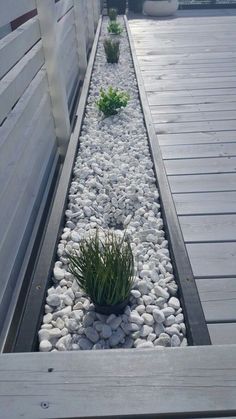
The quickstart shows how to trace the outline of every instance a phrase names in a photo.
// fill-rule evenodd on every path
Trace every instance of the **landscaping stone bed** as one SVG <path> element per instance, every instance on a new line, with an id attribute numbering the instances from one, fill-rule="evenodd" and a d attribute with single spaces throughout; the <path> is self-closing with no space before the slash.
<path id="1" fill-rule="evenodd" d="M 54 285 L 48 290 L 43 321 L 39 333 L 40 351 L 53 351 L 119 348 L 157 348 L 161 346 L 187 346 L 185 335 L 186 330 L 180 302 L 177 296 L 177 289 L 160 211 L 159 194 L 157 189 L 139 97 L 137 84 L 128 40 L 123 19 L 118 17 L 124 31 L 121 37 L 121 51 L 119 64 L 107 64 L 102 41 L 107 33 L 107 20 L 104 18 L 93 72 L 82 131 L 80 137 L 80 147 L 73 172 L 73 177 L 69 193 L 69 203 L 66 212 L 66 224 L 58 246 L 58 259 L 55 264 L 53 276 Z M 126 231 L 129 236 L 135 260 L 135 280 L 129 303 L 122 315 L 113 315 L 107 316 L 96 313 L 93 305 L 77 284 L 68 269 L 67 253 L 79 249 L 79 241 L 98 227 L 103 230 L 112 229 L 118 233 Z M 127 107 L 121 110 L 117 115 L 104 119 L 98 112 L 96 105 L 100 88 L 116 87 L 130 94 L 130 100 Z"/>

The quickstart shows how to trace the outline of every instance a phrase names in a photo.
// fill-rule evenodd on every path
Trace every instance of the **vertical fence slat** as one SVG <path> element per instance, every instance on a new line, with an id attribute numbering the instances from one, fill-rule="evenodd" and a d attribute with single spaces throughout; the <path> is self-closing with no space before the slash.
<path id="1" fill-rule="evenodd" d="M 87 66 L 87 62 L 86 41 L 86 35 L 85 22 L 84 9 L 83 4 L 84 0 L 74 0 L 74 10 L 75 22 L 76 32 L 77 44 L 79 59 L 79 67 L 81 76 L 83 77 L 85 73 Z"/>
<path id="2" fill-rule="evenodd" d="M 54 119 L 56 134 L 61 155 L 64 156 L 65 154 L 71 131 L 66 91 L 65 81 L 61 70 L 60 47 L 57 35 L 57 21 L 55 4 L 54 0 L 36 0 L 41 34 L 45 59 L 45 63 L 48 79 L 49 91 L 51 98 L 53 115 Z"/>
<path id="3" fill-rule="evenodd" d="M 93 6 L 93 1 L 88 1 L 86 0 L 87 13 L 88 19 L 88 23 L 89 41 L 89 45 L 91 48 L 94 37 L 95 30 L 94 23 Z"/>
<path id="4" fill-rule="evenodd" d="M 93 8 L 94 22 L 95 30 L 96 30 L 98 23 L 100 14 L 99 5 L 99 0 L 93 0 Z"/>

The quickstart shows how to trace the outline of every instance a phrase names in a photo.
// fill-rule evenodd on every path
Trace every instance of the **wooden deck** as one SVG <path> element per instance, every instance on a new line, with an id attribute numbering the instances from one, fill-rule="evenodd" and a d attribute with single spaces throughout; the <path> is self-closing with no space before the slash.
<path id="1" fill-rule="evenodd" d="M 236 343 L 236 70 L 236 10 L 186 10 L 179 11 L 176 17 L 170 19 L 130 18 L 129 23 L 134 42 L 146 92 L 171 191 L 182 232 L 213 344 Z"/>

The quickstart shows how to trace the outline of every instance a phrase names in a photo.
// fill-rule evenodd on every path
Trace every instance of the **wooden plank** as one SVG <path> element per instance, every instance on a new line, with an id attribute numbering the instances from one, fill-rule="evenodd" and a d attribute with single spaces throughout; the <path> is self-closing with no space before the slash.
<path id="1" fill-rule="evenodd" d="M 13 166 L 15 165 L 17 161 L 21 156 L 21 152 L 28 146 L 25 137 L 25 131 L 30 124 L 29 123 L 34 114 L 38 104 L 47 88 L 47 83 L 45 71 L 41 70 L 34 79 L 21 98 L 14 109 L 14 112 L 11 112 L 6 120 L 0 129 L 1 133 L 0 142 L 0 181 L 1 185 L 4 185 L 10 174 Z M 5 190 L 2 186 L 1 193 Z M 20 136 L 21 141 L 17 140 Z"/>
<path id="2" fill-rule="evenodd" d="M 208 324 L 208 326 L 211 338 L 213 345 L 223 345 L 228 344 L 226 345 L 231 345 L 236 343 L 236 323 L 220 323 L 218 324 Z"/>
<path id="3" fill-rule="evenodd" d="M 159 134 L 158 139 L 161 146 L 164 145 L 190 144 L 219 143 L 236 142 L 236 131 L 211 131 L 209 132 L 201 132 L 193 133 L 192 132 L 190 136 L 189 133 Z"/>
<path id="4" fill-rule="evenodd" d="M 153 92 L 148 92 L 147 94 L 150 106 L 166 105 L 178 105 L 195 104 L 193 105 L 202 104 L 209 104 L 227 102 L 234 102 L 236 95 L 236 90 L 232 89 L 217 89 L 217 91 L 214 89 L 199 89 L 201 90 L 190 91 L 186 91 L 161 92 L 157 93 Z"/>
<path id="5" fill-rule="evenodd" d="M 196 158 L 172 160 L 165 160 L 165 166 L 167 175 L 174 175 L 195 174 L 201 174 L 224 173 L 229 173 L 236 172 L 236 157 L 220 157 L 218 158 Z"/>
<path id="6" fill-rule="evenodd" d="M 38 19 L 37 17 L 31 19 L 11 33 L 2 39 L 0 41 L 0 79 L 15 65 L 17 61 L 22 58 L 25 53 L 40 39 L 40 33 Z"/>
<path id="7" fill-rule="evenodd" d="M 165 160 L 180 159 L 190 159 L 201 158 L 203 159 L 209 157 L 236 157 L 236 140 L 235 143 L 211 144 L 201 144 L 193 145 L 195 144 L 185 145 L 163 145 L 161 148 L 163 157 Z"/>
<path id="8" fill-rule="evenodd" d="M 179 114 L 192 113 L 196 114 L 197 112 L 201 112 L 201 113 L 205 112 L 226 111 L 236 110 L 236 94 L 235 97 L 235 101 L 223 103 L 197 104 L 170 105 L 161 105 L 151 106 L 150 108 L 153 115 L 168 114 L 175 116 L 174 114 L 178 115 Z"/>
<path id="9" fill-rule="evenodd" d="M 159 92 L 164 91 L 168 92 L 169 91 L 179 91 L 191 89 L 194 90 L 211 89 L 215 89 L 217 93 L 217 89 L 234 88 L 236 87 L 236 81 L 232 81 L 230 78 L 224 81 L 222 77 L 220 81 L 213 81 L 209 78 L 203 82 L 202 79 L 199 79 L 194 82 L 182 81 L 178 81 L 178 83 L 174 81 L 172 82 L 167 80 L 161 81 L 156 81 L 152 78 L 145 78 L 145 87 L 147 92 L 152 91 Z"/>
<path id="10" fill-rule="evenodd" d="M 217 277 L 236 277 L 236 266 L 235 262 L 236 254 L 236 242 L 231 242 L 229 243 L 211 243 L 191 244 L 187 244 L 187 249 L 190 259 L 193 272 L 196 278 Z"/>
<path id="11" fill-rule="evenodd" d="M 204 312 L 207 322 L 214 322 L 218 323 L 225 322 L 236 322 L 236 278 L 212 278 L 208 279 L 201 279 L 197 280 L 197 285 L 203 307 Z"/>
<path id="12" fill-rule="evenodd" d="M 199 110 L 195 110 L 195 112 L 168 113 L 168 111 L 164 113 L 158 113 L 158 109 L 152 110 L 153 119 L 155 123 L 172 123 L 202 121 L 207 121 L 224 120 L 224 121 L 236 119 L 236 110 L 229 110 L 213 111 L 203 112 Z"/>
<path id="13" fill-rule="evenodd" d="M 57 20 L 60 20 L 71 8 L 72 10 L 73 4 L 73 0 L 60 0 L 60 1 L 56 3 L 56 12 Z"/>
<path id="14" fill-rule="evenodd" d="M 207 192 L 203 193 L 196 193 L 178 194 L 174 194 L 173 196 L 177 212 L 180 215 L 210 214 L 225 213 L 235 213 L 236 205 L 236 192 L 212 192 L 208 193 Z"/>
<path id="15" fill-rule="evenodd" d="M 14 0 L 8 0 L 7 2 L 3 1 L 1 1 L 0 6 L 0 27 L 3 26 L 8 23 L 32 10 L 36 9 L 35 0 L 20 0 L 22 1 Z"/>
<path id="16" fill-rule="evenodd" d="M 15 65 L 11 71 L 7 73 L 5 77 L 0 81 L 0 99 L 1 103 L 0 120 L 0 125 L 2 122 L 29 85 L 32 80 L 36 75 L 44 63 L 44 58 L 41 40 L 29 51 L 29 53 L 24 56 L 20 62 Z"/>
<path id="17" fill-rule="evenodd" d="M 178 176 L 170 176 L 168 178 L 172 192 L 173 193 L 199 192 L 215 192 L 236 191 L 236 174 L 234 173 L 227 174 L 226 172 L 222 174 L 216 174 L 198 175 L 184 176 L 186 175 Z"/>
<path id="18" fill-rule="evenodd" d="M 230 120 L 226 121 L 222 120 L 216 121 L 209 121 L 174 123 L 155 123 L 156 132 L 157 134 L 166 133 L 177 133 L 186 132 L 190 133 L 195 132 L 204 132 L 215 131 L 236 130 L 236 120 Z"/>
<path id="19" fill-rule="evenodd" d="M 235 346 L 225 346 L 174 348 L 168 348 L 156 350 L 115 350 L 85 351 L 48 354 L 43 353 L 11 354 L 3 354 L 0 358 L 0 371 L 1 375 L 0 390 L 0 406 L 3 417 L 9 417 L 15 419 L 21 416 L 27 419 L 38 418 L 109 418 L 125 418 L 134 416 L 145 418 L 175 417 L 179 419 L 190 415 L 199 416 L 217 415 L 236 411 L 236 376 L 235 372 L 236 358 L 236 351 Z M 90 393 L 94 394 L 92 400 L 88 404 L 88 397 Z"/>
<path id="20" fill-rule="evenodd" d="M 150 111 L 142 78 L 129 27 L 125 16 L 126 29 L 127 29 L 134 67 L 138 84 L 139 93 L 147 132 L 149 141 L 150 149 L 160 196 L 160 200 L 163 210 L 162 211 L 165 229 L 169 244 L 175 275 L 178 282 L 183 310 L 185 314 L 189 335 L 188 340 L 194 344 L 210 344 L 209 334 L 206 325 L 204 316 L 191 267 L 187 254 L 176 212 L 172 198 L 159 145 L 155 133 Z"/>
<path id="21" fill-rule="evenodd" d="M 236 214 L 229 214 L 225 215 L 223 214 L 211 215 L 207 215 L 183 216 L 179 216 L 180 223 L 184 237 L 185 243 L 203 242 L 232 241 L 236 241 Z M 235 210 L 236 213 L 236 207 Z"/>
<path id="22" fill-rule="evenodd" d="M 212 68 L 205 67 L 197 69 L 197 68 L 187 70 L 185 69 L 179 69 L 171 70 L 167 67 L 163 67 L 162 69 L 158 68 L 155 69 L 145 68 L 142 70 L 144 77 L 155 77 L 156 80 L 174 80 L 177 82 L 178 79 L 184 80 L 189 78 L 195 80 L 205 78 L 224 78 L 226 77 L 230 79 L 235 77 L 235 72 L 231 71 L 225 67 L 220 69 L 215 70 Z"/>
<path id="23" fill-rule="evenodd" d="M 61 67 L 61 58 L 59 48 L 59 42 L 57 29 L 58 27 L 57 19 L 55 13 L 55 2 L 51 0 L 43 0 L 45 1 L 36 0 L 39 21 L 46 68 L 48 78 L 49 90 L 52 103 L 52 109 L 55 125 L 56 134 L 61 157 L 64 157 L 66 152 L 70 136 L 71 130 L 65 84 Z"/>

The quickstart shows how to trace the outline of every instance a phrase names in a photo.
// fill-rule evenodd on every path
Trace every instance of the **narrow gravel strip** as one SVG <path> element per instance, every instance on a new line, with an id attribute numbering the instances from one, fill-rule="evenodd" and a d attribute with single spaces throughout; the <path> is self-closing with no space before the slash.
<path id="1" fill-rule="evenodd" d="M 138 94 L 138 90 L 127 36 L 123 20 L 120 16 L 119 20 L 123 28 L 123 33 L 121 37 L 121 52 L 119 64 L 110 65 L 106 63 L 102 40 L 107 34 L 107 22 L 106 17 L 103 22 L 80 141 L 80 148 L 73 172 L 74 176 L 70 187 L 68 208 L 66 212 L 66 224 L 58 248 L 58 260 L 55 264 L 53 280 L 54 286 L 49 289 L 46 301 L 43 323 L 39 332 L 40 351 L 53 351 L 120 348 L 157 348 L 161 346 L 187 346 L 187 341 L 185 337 L 186 330 L 180 302 L 177 296 L 177 289 L 160 211 L 159 195 L 156 184 L 148 145 L 148 141 Z M 67 252 L 79 248 L 79 241 L 98 227 L 104 230 L 115 229 L 119 235 L 125 229 L 130 239 L 135 261 L 136 276 L 129 304 L 123 315 L 117 316 L 113 315 L 107 316 L 95 313 L 93 305 L 81 290 L 68 270 Z M 104 119 L 99 114 L 95 103 L 99 95 L 100 87 L 105 89 L 110 86 L 129 92 L 131 98 L 127 107 L 114 116 Z"/>

